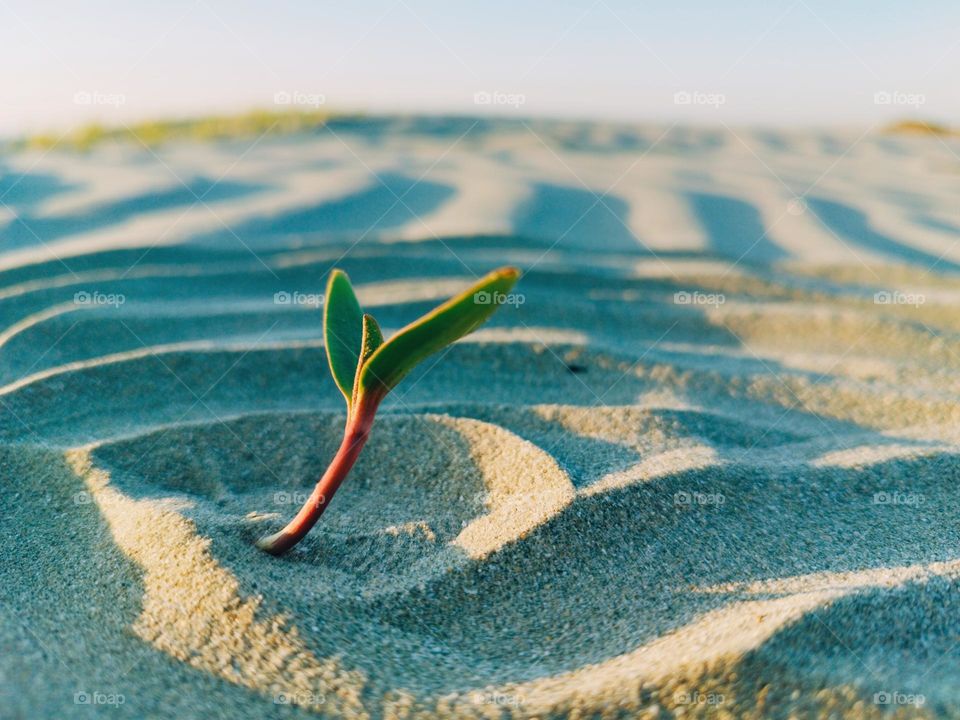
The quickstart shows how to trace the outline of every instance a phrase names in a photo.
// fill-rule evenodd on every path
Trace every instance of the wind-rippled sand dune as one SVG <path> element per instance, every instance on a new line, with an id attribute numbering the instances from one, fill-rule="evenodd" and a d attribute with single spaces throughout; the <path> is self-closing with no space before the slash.
<path id="1" fill-rule="evenodd" d="M 314 135 L 147 148 L 106 145 L 88 154 L 26 153 L 0 157 L 0 459 L 5 487 L 0 499 L 0 717 L 84 717 L 98 710 L 133 717 L 677 717 L 960 716 L 960 316 L 959 141 L 930 137 L 889 137 L 876 132 L 752 131 L 451 119 L 337 121 Z M 360 463 L 315 531 L 280 560 L 256 551 L 252 541 L 296 512 L 340 441 L 344 407 L 326 368 L 317 298 L 329 269 L 341 266 L 389 333 L 483 273 L 507 262 L 525 270 L 516 299 L 480 331 L 420 367 L 388 399 Z"/>

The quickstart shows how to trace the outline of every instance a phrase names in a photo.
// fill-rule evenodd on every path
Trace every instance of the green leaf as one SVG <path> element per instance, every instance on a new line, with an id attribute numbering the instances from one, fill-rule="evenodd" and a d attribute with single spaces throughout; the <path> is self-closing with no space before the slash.
<path id="1" fill-rule="evenodd" d="M 351 398 L 354 404 L 356 400 L 359 387 L 359 380 L 362 368 L 367 359 L 382 345 L 384 341 L 381 329 L 373 316 L 369 314 L 363 314 L 362 339 L 361 350 L 358 364 L 356 370 Z"/>
<path id="2" fill-rule="evenodd" d="M 358 366 L 363 336 L 363 317 L 361 309 L 347 275 L 342 270 L 334 270 L 329 277 L 326 290 L 323 321 L 324 339 L 328 361 L 333 379 L 344 395 L 349 409 L 351 403 L 351 395 Z"/>
<path id="3" fill-rule="evenodd" d="M 517 281 L 520 272 L 515 268 L 505 267 L 492 272 L 468 289 L 399 331 L 371 355 L 359 370 L 358 391 L 379 390 L 383 392 L 389 391 L 419 362 L 469 333 L 486 321 L 500 305 L 504 297 Z"/>
<path id="4" fill-rule="evenodd" d="M 384 339 L 378 323 L 372 315 L 366 313 L 363 315 L 361 351 L 357 371 L 360 367 L 383 343 Z"/>

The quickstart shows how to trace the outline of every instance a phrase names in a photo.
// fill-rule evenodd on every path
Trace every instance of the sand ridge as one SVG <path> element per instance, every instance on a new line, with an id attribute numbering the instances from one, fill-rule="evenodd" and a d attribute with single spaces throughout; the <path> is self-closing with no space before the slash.
<path id="1" fill-rule="evenodd" d="M 5 553 L 0 570 L 0 686 L 13 716 L 81 717 L 74 693 L 123 694 L 118 715 L 168 717 L 672 717 L 960 716 L 957 607 L 958 345 L 955 208 L 944 186 L 943 146 L 935 140 L 867 137 L 799 205 L 728 132 L 659 128 L 533 123 L 558 156 L 516 123 L 483 122 L 450 149 L 467 124 L 399 119 L 337 130 L 378 176 L 360 171 L 343 146 L 324 134 L 263 140 L 210 199 L 246 247 L 199 207 L 149 199 L 174 181 L 147 155 L 125 160 L 110 148 L 87 156 L 4 157 L 5 171 L 68 176 L 60 191 L 15 208 L 46 244 L 7 224 L 10 245 L 0 257 L 0 451 L 7 491 L 0 502 Z M 319 526 L 292 555 L 278 560 L 255 551 L 252 540 L 293 514 L 339 442 L 343 403 L 327 373 L 317 306 L 277 302 L 277 293 L 319 294 L 331 264 L 345 268 L 388 334 L 476 275 L 506 261 L 524 267 L 522 304 L 503 308 L 484 329 L 417 370 L 387 400 L 359 464 Z M 800 194 L 837 159 L 829 148 L 856 140 L 860 133 L 746 132 L 744 139 Z M 225 143 L 162 149 L 164 161 L 199 187 L 244 148 Z M 599 193 L 633 165 L 604 204 L 583 185 Z M 875 700 L 885 693 L 924 701 L 893 706 Z"/>

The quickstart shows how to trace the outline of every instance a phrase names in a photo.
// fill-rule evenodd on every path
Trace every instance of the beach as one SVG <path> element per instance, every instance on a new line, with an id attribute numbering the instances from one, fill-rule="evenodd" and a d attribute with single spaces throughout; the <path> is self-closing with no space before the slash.
<path id="1" fill-rule="evenodd" d="M 531 718 L 798 717 L 960 717 L 960 512 L 956 498 L 960 464 L 960 217 L 956 202 L 960 139 L 885 133 L 878 128 L 790 129 L 390 116 L 331 120 L 314 132 L 203 143 L 102 144 L 86 152 L 23 149 L 0 155 L 0 445 L 5 491 L 0 498 L 0 717 L 82 717 L 96 711 L 131 717 Z M 421 365 L 386 398 L 359 462 L 316 527 L 289 555 L 273 558 L 253 545 L 296 513 L 339 444 L 346 408 L 327 368 L 322 329 L 323 288 L 331 268 L 343 268 L 387 336 L 502 264 L 523 272 L 511 296 L 484 327 Z"/>

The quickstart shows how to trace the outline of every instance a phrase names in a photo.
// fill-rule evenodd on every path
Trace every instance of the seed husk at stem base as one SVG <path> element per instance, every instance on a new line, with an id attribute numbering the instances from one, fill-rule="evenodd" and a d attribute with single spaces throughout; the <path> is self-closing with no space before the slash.
<path id="1" fill-rule="evenodd" d="M 381 393 L 369 392 L 361 395 L 350 413 L 341 444 L 329 466 L 321 477 L 310 496 L 295 517 L 281 531 L 257 540 L 257 547 L 279 557 L 299 542 L 318 521 L 337 490 L 352 468 L 369 436 L 377 409 L 382 397 Z"/>

